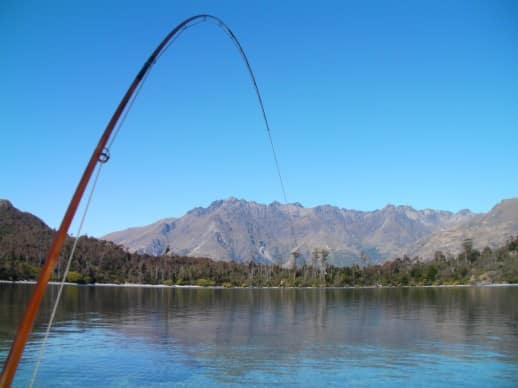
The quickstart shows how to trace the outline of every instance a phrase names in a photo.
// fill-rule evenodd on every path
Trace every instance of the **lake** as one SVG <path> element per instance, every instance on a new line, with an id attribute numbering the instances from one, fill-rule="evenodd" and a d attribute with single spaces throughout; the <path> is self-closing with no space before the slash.
<path id="1" fill-rule="evenodd" d="M 239 385 L 338 386 L 478 386 L 506 387 L 518 386 L 518 287 L 412 288 L 372 289 L 224 289 L 67 286 L 42 360 L 35 386 L 51 387 L 62 386 L 235 386 Z M 0 284 L 0 362 L 4 361 L 33 285 Z M 12 386 L 28 386 L 57 286 L 50 286 Z"/>

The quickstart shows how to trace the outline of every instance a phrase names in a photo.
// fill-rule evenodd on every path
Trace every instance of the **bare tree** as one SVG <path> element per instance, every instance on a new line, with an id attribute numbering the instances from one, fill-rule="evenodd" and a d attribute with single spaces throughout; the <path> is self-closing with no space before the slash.
<path id="1" fill-rule="evenodd" d="M 327 273 L 328 262 L 327 259 L 330 253 L 328 249 L 327 248 L 323 248 L 320 252 L 321 264 L 321 271 L 320 275 L 321 279 L 321 282 L 324 282 L 326 277 Z"/>

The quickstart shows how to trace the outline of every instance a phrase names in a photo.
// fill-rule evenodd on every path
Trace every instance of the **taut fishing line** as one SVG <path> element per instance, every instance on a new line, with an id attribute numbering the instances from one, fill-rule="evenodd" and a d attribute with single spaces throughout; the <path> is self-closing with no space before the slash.
<path id="1" fill-rule="evenodd" d="M 46 331 L 36 362 L 30 385 L 32 387 L 36 378 L 42 356 L 44 352 L 66 280 L 70 267 L 81 233 L 102 168 L 103 163 L 108 162 L 111 147 L 118 136 L 123 125 L 150 73 L 151 69 L 157 61 L 179 37 L 182 33 L 198 24 L 205 22 L 210 22 L 223 30 L 233 43 L 245 64 L 254 88 L 259 105 L 273 155 L 276 170 L 281 188 L 284 201 L 287 206 L 288 202 L 285 186 L 271 132 L 262 97 L 254 74 L 249 61 L 241 45 L 232 30 L 220 19 L 211 15 L 197 15 L 186 20 L 179 25 L 173 30 L 169 34 L 153 53 L 137 76 L 141 80 L 124 109 L 122 118 L 117 124 L 107 146 L 100 155 L 98 162 L 100 163 L 84 209 L 73 246 L 67 262 L 66 268 L 61 281 L 58 292 L 47 327 Z M 288 213 L 291 231 L 291 235 L 296 249 L 297 245 L 294 229 L 292 216 L 288 206 Z"/>

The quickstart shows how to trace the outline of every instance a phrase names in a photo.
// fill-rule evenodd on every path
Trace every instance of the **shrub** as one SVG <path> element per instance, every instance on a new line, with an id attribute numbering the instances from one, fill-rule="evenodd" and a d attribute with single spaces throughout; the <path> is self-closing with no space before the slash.
<path id="1" fill-rule="evenodd" d="M 85 283 L 85 279 L 83 278 L 82 274 L 79 273 L 74 271 L 70 271 L 67 275 L 66 280 L 68 282 L 74 283 L 83 284 Z"/>
<path id="2" fill-rule="evenodd" d="M 198 279 L 196 282 L 197 285 L 200 286 L 204 287 L 215 286 L 215 284 L 216 284 L 214 280 L 206 279 L 205 279 L 201 278 L 203 279 Z"/>

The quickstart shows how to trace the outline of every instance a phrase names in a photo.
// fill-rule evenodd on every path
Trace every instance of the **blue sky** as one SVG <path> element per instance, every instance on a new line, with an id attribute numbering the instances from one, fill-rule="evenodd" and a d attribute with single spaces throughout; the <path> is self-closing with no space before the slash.
<path id="1" fill-rule="evenodd" d="M 501 200 L 518 194 L 518 3 L 511 1 L 347 1 L 308 3 L 297 1 L 216 2 L 212 1 L 4 1 L 0 2 L 0 125 L 1 141 L 0 198 L 9 198 L 17 208 L 36 214 L 53 227 L 57 227 L 91 152 L 125 90 L 155 46 L 177 23 L 197 13 L 211 13 L 223 19 L 234 31 L 248 55 L 265 101 L 289 200 L 308 206 L 327 204 L 368 211 L 391 204 L 456 211 L 465 208 L 482 213 Z M 130 226 L 147 224 L 163 217 L 180 216 L 195 206 L 207 206 L 213 200 L 234 196 L 264 203 L 283 200 L 266 134 L 247 71 L 232 43 L 215 25 L 204 23 L 185 32 L 156 64 L 111 151 L 113 156 L 103 172 L 83 231 L 96 236 Z"/>

